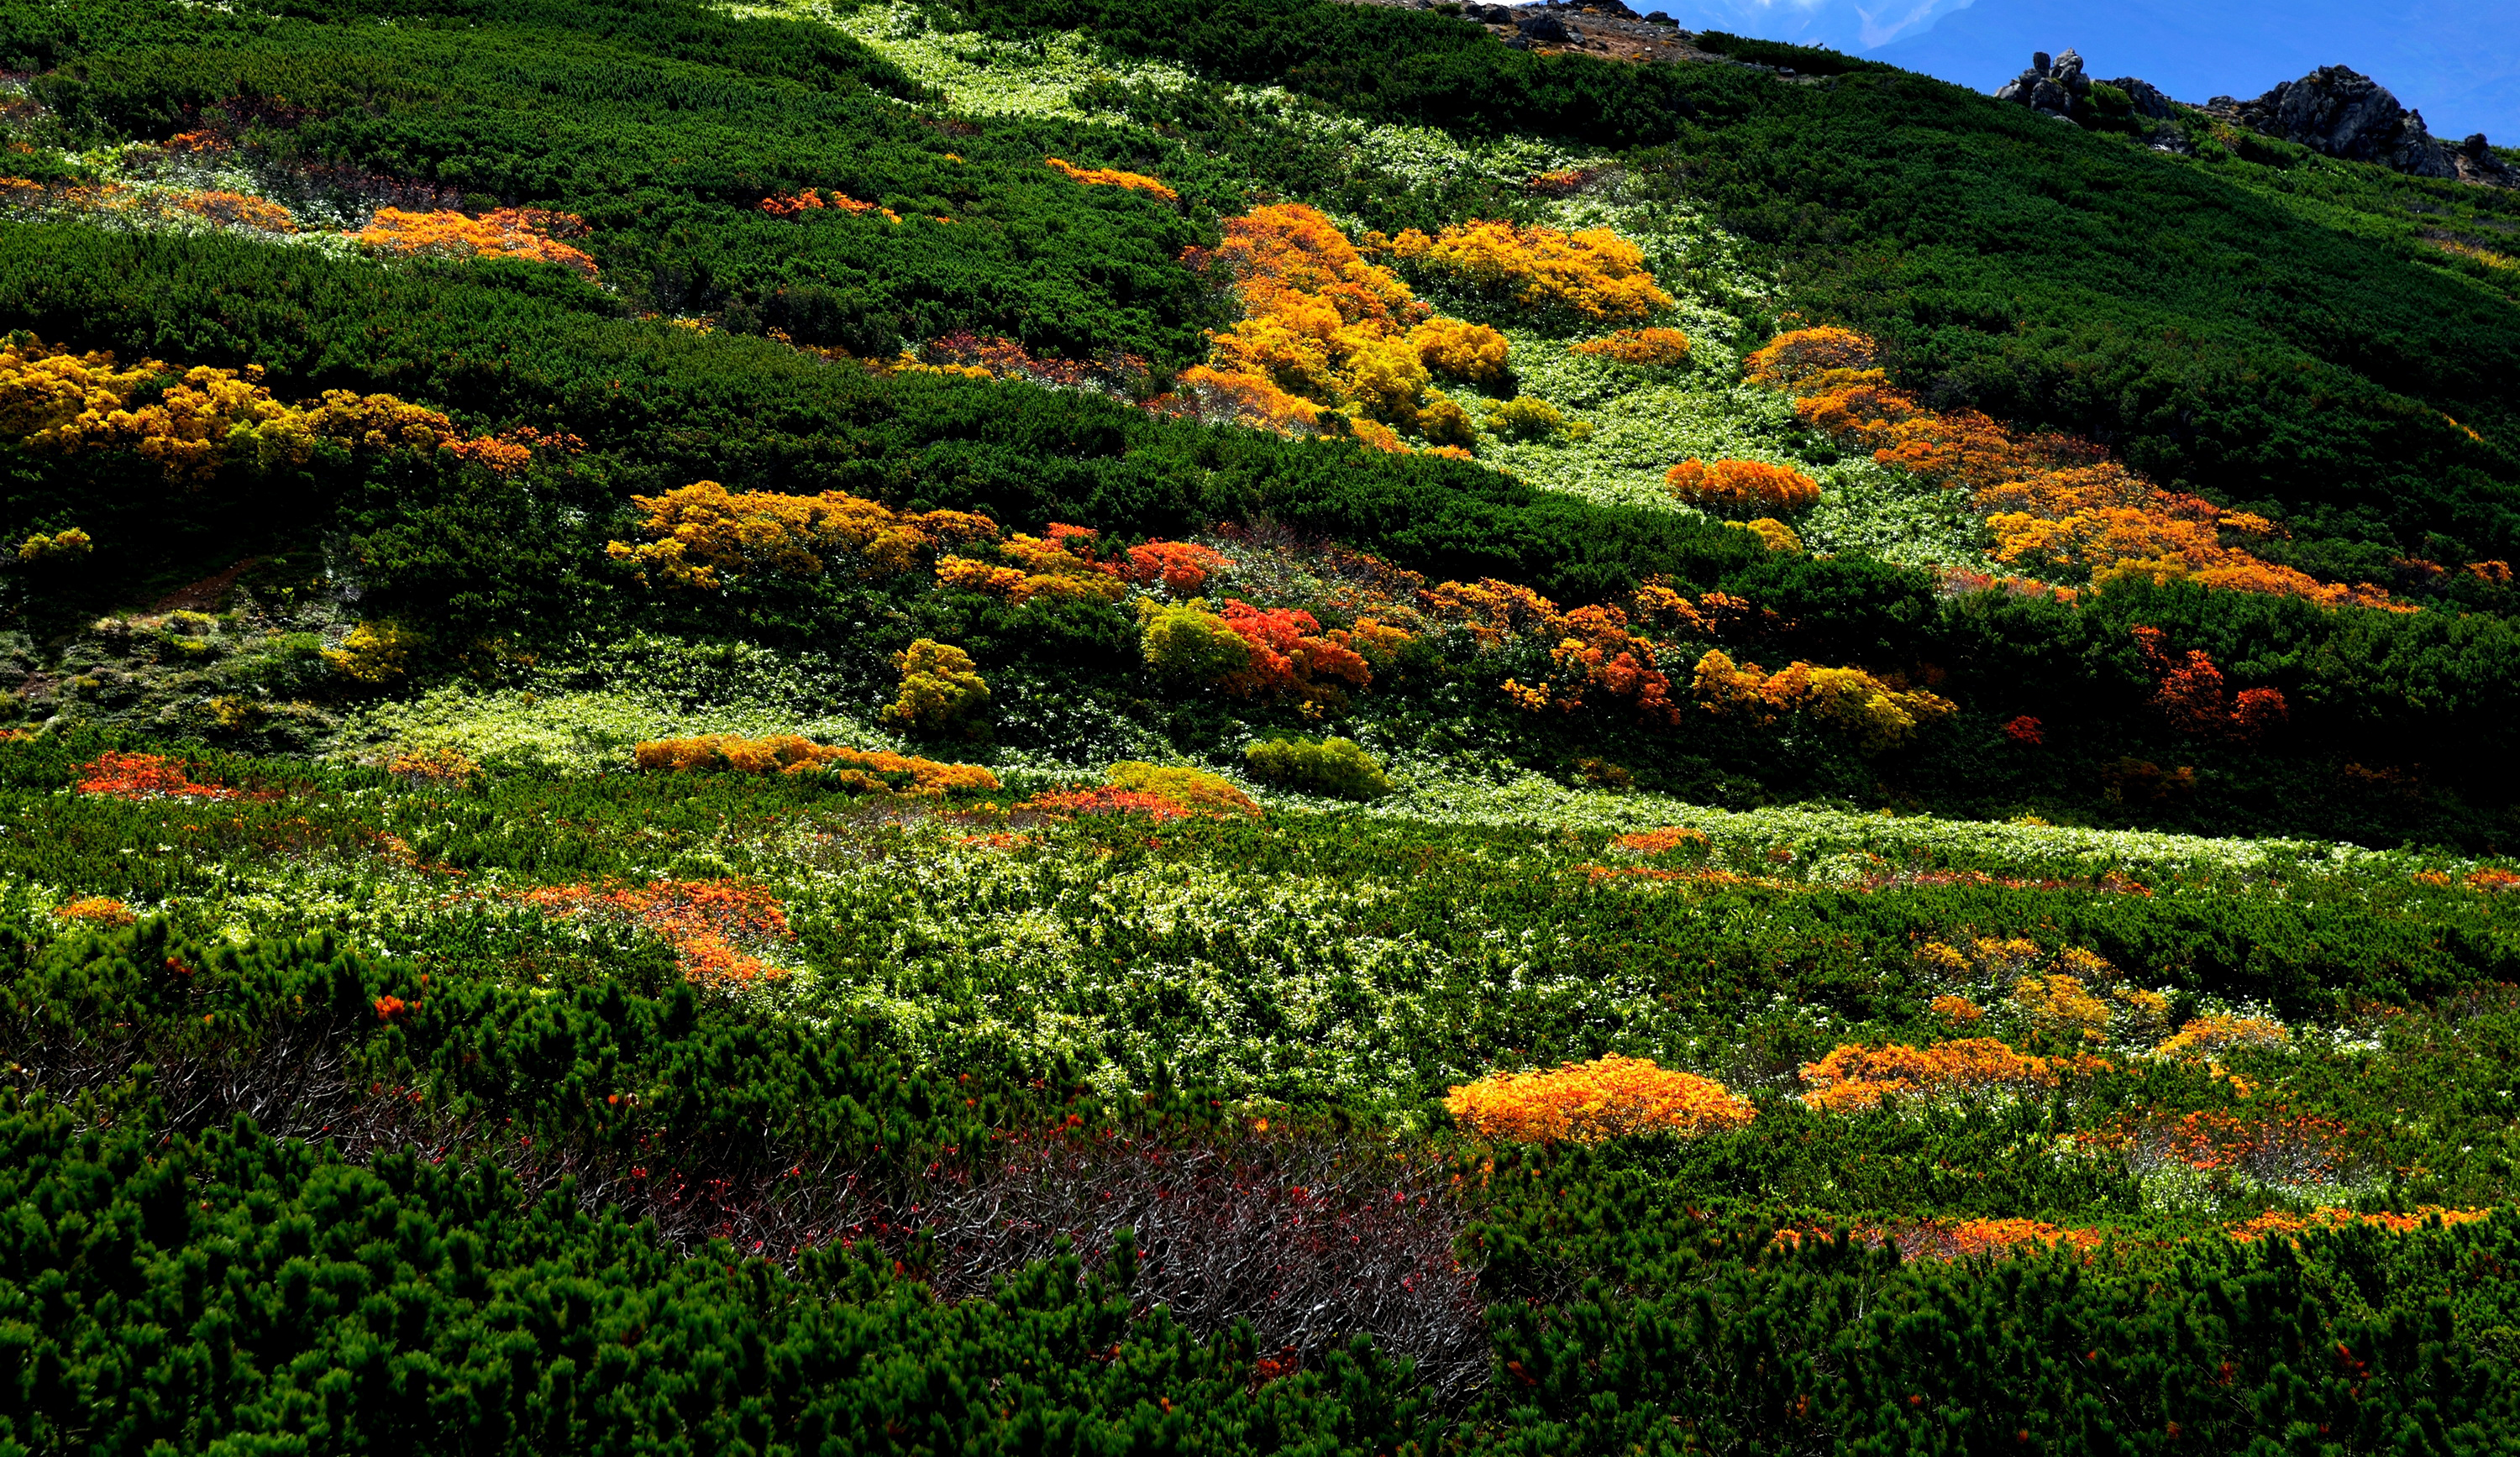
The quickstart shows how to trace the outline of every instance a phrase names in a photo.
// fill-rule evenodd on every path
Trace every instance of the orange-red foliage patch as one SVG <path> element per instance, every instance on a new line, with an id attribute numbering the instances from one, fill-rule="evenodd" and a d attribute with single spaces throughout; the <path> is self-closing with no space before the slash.
<path id="1" fill-rule="evenodd" d="M 784 974 L 745 949 L 790 938 L 782 903 L 763 888 L 730 881 L 657 881 L 645 886 L 604 890 L 586 886 L 546 887 L 524 893 L 523 901 L 553 914 L 586 914 L 632 923 L 653 932 L 674 949 L 682 973 L 693 982 L 714 986 L 742 985 Z"/>
<path id="2" fill-rule="evenodd" d="M 205 800 L 223 800 L 237 797 L 238 791 L 227 787 L 193 782 L 180 765 L 162 755 L 108 751 L 76 771 L 78 792 L 136 801 L 172 798 Z"/>

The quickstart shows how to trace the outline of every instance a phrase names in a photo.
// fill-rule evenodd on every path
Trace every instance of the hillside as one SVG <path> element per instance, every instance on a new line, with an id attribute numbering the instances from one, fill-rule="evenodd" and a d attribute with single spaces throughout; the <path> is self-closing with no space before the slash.
<path id="1" fill-rule="evenodd" d="M 68 0 L 0 6 L 0 1044 L 8 1069 L 0 1441 L 25 1451 L 1871 1450 L 2483 1449 L 2520 1416 L 2513 1216 L 2520 798 L 2520 193 L 2333 159 L 2199 111 L 2076 126 L 1868 61 L 1712 32 L 1593 46 L 1451 7 L 1058 0 L 839 4 Z"/>

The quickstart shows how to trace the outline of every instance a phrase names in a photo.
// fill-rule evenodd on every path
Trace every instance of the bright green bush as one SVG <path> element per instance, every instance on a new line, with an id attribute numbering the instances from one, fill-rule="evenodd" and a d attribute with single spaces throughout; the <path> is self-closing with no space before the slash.
<path id="1" fill-rule="evenodd" d="M 1181 687 L 1210 684 L 1241 671 L 1249 664 L 1249 645 L 1222 617 L 1205 609 L 1203 598 L 1187 603 L 1150 607 L 1143 612 L 1142 650 L 1146 666 L 1158 679 Z"/>
<path id="2" fill-rule="evenodd" d="M 1380 765 L 1353 740 L 1334 736 L 1322 740 L 1296 737 L 1261 739 L 1245 747 L 1244 760 L 1255 777 L 1282 787 L 1333 798 L 1372 800 L 1391 793 L 1391 786 Z"/>

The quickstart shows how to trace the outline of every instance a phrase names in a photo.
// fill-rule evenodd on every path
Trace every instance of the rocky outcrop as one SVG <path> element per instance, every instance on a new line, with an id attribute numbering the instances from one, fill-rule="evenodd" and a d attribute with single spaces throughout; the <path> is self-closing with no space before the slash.
<path id="1" fill-rule="evenodd" d="M 2174 104 L 2161 91 L 2139 78 L 2128 77 L 2096 82 L 2088 76 L 2080 54 L 2069 49 L 2051 59 L 2047 53 L 2034 53 L 2030 67 L 1995 93 L 1998 101 L 2024 106 L 2045 115 L 2095 129 L 2132 133 L 2160 151 L 2193 153 L 2182 131 L 2169 123 Z"/>
<path id="2" fill-rule="evenodd" d="M 2520 188 L 2520 168 L 2505 162 L 2494 155 L 2484 133 L 2470 135 L 2452 152 L 2452 160 L 2461 181 L 2507 188 Z"/>
<path id="3" fill-rule="evenodd" d="M 2092 81 L 2084 72 L 2084 63 L 2076 51 L 2068 49 L 2052 61 L 2047 52 L 2034 53 L 2031 67 L 1997 91 L 1996 100 L 2020 105 L 2060 120 L 2073 120 L 2077 104 L 2087 100 Z"/>
<path id="4" fill-rule="evenodd" d="M 2459 176 L 2452 148 L 2430 137 L 2419 112 L 2404 108 L 2392 93 L 2367 76 L 2341 66 L 2329 66 L 2294 81 L 2284 82 L 2253 101 L 2214 97 L 2205 109 L 2261 134 L 2295 143 L 2333 157 L 2377 163 L 2410 175 L 2448 179 Z"/>

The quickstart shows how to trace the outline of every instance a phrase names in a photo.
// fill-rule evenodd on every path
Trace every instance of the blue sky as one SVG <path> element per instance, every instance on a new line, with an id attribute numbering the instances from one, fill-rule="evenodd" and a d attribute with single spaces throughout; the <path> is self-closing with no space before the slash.
<path id="1" fill-rule="evenodd" d="M 2341 64 L 2371 75 L 2423 115 L 2432 133 L 2454 140 L 2482 130 L 2499 145 L 2520 145 L 2520 0 L 1635 0 L 1640 10 L 1665 9 L 1684 25 L 1824 46 L 1876 59 L 1989 91 L 2025 66 L 2032 50 L 2078 49 L 2096 77 L 2140 76 L 2182 101 L 2200 103 L 2217 94 L 2250 97 L 2323 65 Z"/>

